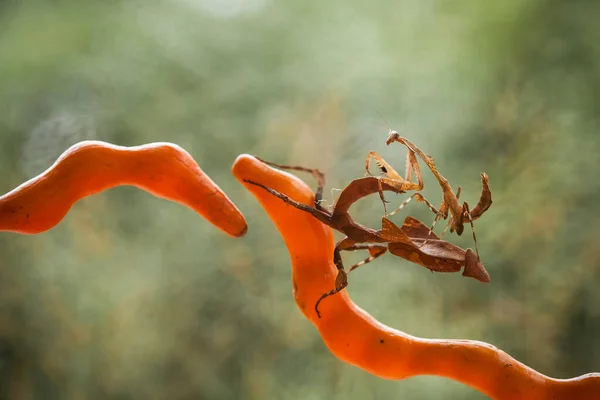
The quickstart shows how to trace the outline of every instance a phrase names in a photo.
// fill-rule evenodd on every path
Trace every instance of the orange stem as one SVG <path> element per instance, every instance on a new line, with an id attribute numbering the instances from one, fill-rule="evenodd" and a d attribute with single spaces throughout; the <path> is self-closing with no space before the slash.
<path id="1" fill-rule="evenodd" d="M 313 308 L 319 296 L 334 287 L 336 270 L 332 261 L 334 238 L 332 230 L 308 214 L 288 205 L 257 186 L 244 183 L 242 179 L 248 179 L 267 186 L 307 205 L 313 205 L 314 196 L 310 188 L 296 176 L 271 168 L 250 155 L 240 155 L 233 166 L 233 174 L 257 198 L 279 230 L 288 248 L 292 263 L 292 275 L 295 300 L 302 313 L 316 326 L 329 350 L 340 359 L 380 377 L 388 379 L 401 379 L 419 375 L 432 375 L 443 376 L 468 385 L 495 399 L 600 399 L 600 374 L 590 374 L 567 380 L 561 380 L 550 378 L 526 366 L 492 345 L 482 342 L 466 340 L 443 340 L 419 338 L 383 325 L 352 302 L 345 290 L 321 303 L 322 319 L 317 317 Z"/>
<path id="2" fill-rule="evenodd" d="M 154 143 L 131 147 L 122 147 L 99 141 L 83 141 L 67 149 L 50 168 L 6 194 L 0 197 L 0 230 L 26 234 L 37 234 L 50 229 L 61 221 L 75 202 L 83 198 L 117 186 L 126 185 L 136 186 L 156 196 L 180 203 L 192 209 L 229 235 L 236 237 L 243 236 L 247 230 L 246 221 L 240 212 L 224 193 L 200 168 L 189 153 L 177 145 L 169 143 Z"/>

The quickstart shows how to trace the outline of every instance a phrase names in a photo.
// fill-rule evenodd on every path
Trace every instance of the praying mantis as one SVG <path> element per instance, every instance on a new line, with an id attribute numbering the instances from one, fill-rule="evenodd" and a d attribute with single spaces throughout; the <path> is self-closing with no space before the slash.
<path id="1" fill-rule="evenodd" d="M 489 179 L 486 173 L 481 173 L 482 187 L 482 192 L 478 202 L 471 210 L 466 202 L 460 205 L 459 198 L 461 189 L 460 186 L 455 194 L 447 179 L 439 173 L 432 157 L 426 154 L 418 147 L 406 138 L 399 135 L 396 131 L 390 130 L 386 142 L 387 146 L 394 142 L 398 142 L 406 146 L 410 153 L 418 155 L 427 165 L 441 186 L 443 199 L 440 207 L 438 211 L 417 192 L 412 196 L 419 197 L 419 201 L 424 201 L 436 215 L 436 220 L 440 218 L 446 220 L 450 212 L 452 217 L 449 222 L 450 232 L 456 232 L 459 236 L 463 234 L 465 220 L 471 223 L 480 217 L 486 211 L 491 207 L 492 203 L 491 191 L 489 187 Z M 366 170 L 368 171 L 370 157 L 374 157 L 377 160 L 381 160 L 381 156 L 374 152 L 370 152 L 366 162 Z"/>
<path id="2" fill-rule="evenodd" d="M 341 251 L 368 250 L 371 256 L 349 268 L 349 272 L 376 259 L 388 251 L 395 255 L 434 271 L 443 272 L 457 272 L 464 266 L 463 276 L 469 276 L 483 282 L 490 282 L 490 277 L 477 255 L 470 249 L 465 250 L 439 238 L 427 227 L 419 221 L 411 217 L 406 218 L 401 228 L 396 225 L 384 216 L 382 220 L 382 229 L 376 230 L 366 227 L 354 221 L 349 213 L 350 206 L 361 198 L 377 192 L 385 205 L 384 191 L 403 193 L 410 191 L 417 191 L 410 198 L 417 196 L 418 200 L 426 203 L 436 215 L 436 219 L 448 217 L 448 208 L 452 214 L 452 226 L 458 234 L 462 233 L 465 217 L 471 223 L 491 206 L 491 196 L 487 175 L 482 174 L 483 189 L 480 201 L 472 211 L 465 202 L 460 212 L 456 214 L 459 193 L 455 195 L 447 180 L 438 172 L 432 159 L 409 141 L 403 142 L 397 132 L 391 131 L 387 144 L 398 141 L 404 144 L 408 149 L 406 164 L 405 180 L 395 171 L 391 165 L 375 152 L 370 152 L 366 161 L 366 169 L 368 169 L 370 158 L 374 158 L 385 176 L 381 177 L 368 176 L 353 180 L 341 192 L 331 211 L 324 208 L 321 204 L 325 179 L 324 174 L 317 169 L 276 164 L 262 160 L 266 164 L 282 169 L 302 171 L 311 173 L 318 183 L 313 207 L 298 202 L 262 184 L 245 179 L 246 182 L 259 186 L 293 207 L 311 214 L 321 222 L 347 235 L 336 244 L 333 257 L 338 273 L 335 282 L 335 288 L 321 296 L 315 305 L 316 315 L 321 318 L 318 306 L 322 300 L 341 291 L 348 286 L 347 273 L 342 262 Z M 444 199 L 438 211 L 419 192 L 424 186 L 416 155 L 423 159 L 441 185 Z M 417 182 L 412 182 L 411 177 L 413 170 L 416 176 Z"/>

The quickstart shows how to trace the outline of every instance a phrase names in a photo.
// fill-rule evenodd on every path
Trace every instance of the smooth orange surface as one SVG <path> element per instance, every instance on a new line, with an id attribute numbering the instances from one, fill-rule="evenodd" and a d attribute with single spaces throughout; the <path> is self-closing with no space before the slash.
<path id="1" fill-rule="evenodd" d="M 136 186 L 156 196 L 180 203 L 192 209 L 229 235 L 236 237 L 243 236 L 247 229 L 246 221 L 240 212 L 224 193 L 200 168 L 189 153 L 177 145 L 169 143 L 154 143 L 132 147 L 122 147 L 99 141 L 83 141 L 67 149 L 50 168 L 6 194 L 0 197 L 0 230 L 26 234 L 37 234 L 50 229 L 61 221 L 75 202 L 83 198 L 114 187 L 124 185 Z"/>
<path id="2" fill-rule="evenodd" d="M 336 271 L 332 261 L 334 238 L 332 230 L 321 223 L 310 215 L 284 203 L 258 186 L 244 183 L 242 179 L 249 179 L 263 184 L 307 205 L 313 205 L 314 197 L 311 189 L 296 176 L 271 168 L 250 155 L 240 155 L 233 165 L 233 174 L 259 201 L 281 233 L 288 248 L 292 263 L 292 275 L 295 300 L 302 313 L 317 327 L 327 347 L 340 359 L 380 377 L 390 379 L 400 379 L 418 375 L 434 375 L 443 376 L 468 385 L 495 399 L 600 399 L 600 374 L 590 374 L 567 380 L 552 379 L 526 366 L 495 347 L 483 342 L 464 340 L 442 340 L 418 338 L 383 325 L 353 303 L 345 290 L 330 298 L 319 307 L 323 318 L 317 318 L 313 307 L 319 297 L 333 287 Z"/>

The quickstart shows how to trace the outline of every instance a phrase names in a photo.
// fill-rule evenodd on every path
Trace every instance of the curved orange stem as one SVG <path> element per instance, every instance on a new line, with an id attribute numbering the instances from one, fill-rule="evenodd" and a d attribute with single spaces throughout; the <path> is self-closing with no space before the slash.
<path id="1" fill-rule="evenodd" d="M 257 198 L 279 230 L 288 248 L 292 262 L 292 273 L 295 301 L 302 312 L 317 328 L 330 351 L 340 359 L 380 377 L 390 379 L 402 379 L 417 375 L 434 375 L 443 376 L 468 385 L 495 399 L 600 399 L 600 374 L 590 374 L 567 380 L 562 380 L 550 378 L 526 366 L 492 345 L 482 342 L 466 340 L 442 340 L 418 338 L 383 325 L 352 302 L 345 290 L 323 302 L 321 306 L 322 318 L 317 318 L 313 307 L 318 298 L 333 287 L 336 271 L 332 261 L 334 238 L 332 230 L 308 214 L 286 204 L 257 186 L 244 183 L 242 179 L 248 179 L 265 185 L 305 204 L 312 205 L 314 196 L 310 188 L 298 178 L 285 172 L 275 170 L 249 155 L 240 155 L 233 166 L 233 174 Z"/>
<path id="2" fill-rule="evenodd" d="M 26 234 L 37 234 L 50 229 L 61 221 L 75 202 L 83 198 L 114 187 L 124 185 L 136 186 L 156 196 L 177 202 L 192 209 L 229 235 L 236 237 L 243 236 L 247 230 L 246 221 L 240 212 L 224 193 L 200 168 L 189 153 L 177 145 L 169 143 L 154 143 L 131 147 L 118 146 L 99 141 L 83 141 L 67 149 L 50 168 L 6 194 L 0 197 L 0 230 Z"/>

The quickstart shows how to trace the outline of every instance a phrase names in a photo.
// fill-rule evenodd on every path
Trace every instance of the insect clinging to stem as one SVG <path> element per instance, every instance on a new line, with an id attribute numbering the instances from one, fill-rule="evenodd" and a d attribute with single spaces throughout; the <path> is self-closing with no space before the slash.
<path id="1" fill-rule="evenodd" d="M 331 211 L 320 206 L 325 178 L 323 173 L 316 169 L 276 164 L 260 160 L 269 165 L 283 169 L 303 171 L 311 173 L 317 179 L 317 188 L 313 207 L 298 202 L 260 183 L 245 179 L 245 182 L 259 186 L 293 207 L 313 215 L 316 219 L 346 235 L 335 246 L 333 257 L 338 272 L 334 289 L 322 295 L 315 305 L 316 314 L 320 317 L 318 306 L 323 299 L 337 293 L 348 286 L 347 273 L 342 262 L 341 251 L 369 250 L 369 257 L 349 268 L 349 272 L 381 256 L 388 250 L 395 255 L 434 271 L 443 272 L 457 272 L 464 266 L 463 275 L 472 277 L 483 282 L 489 282 L 490 278 L 479 258 L 469 249 L 464 250 L 448 242 L 441 240 L 418 220 L 408 217 L 401 228 L 386 218 L 382 217 L 382 229 L 376 230 L 362 225 L 354 221 L 349 213 L 350 206 L 360 199 L 383 190 L 404 194 L 404 185 L 395 185 L 393 180 L 383 180 L 377 177 L 369 176 L 353 180 L 343 189 Z"/>
<path id="2" fill-rule="evenodd" d="M 467 202 L 460 204 L 459 199 L 462 187 L 458 187 L 456 194 L 448 181 L 438 170 L 435 164 L 433 157 L 425 153 L 417 146 L 406 138 L 399 135 L 398 132 L 390 129 L 386 142 L 387 146 L 394 142 L 398 142 L 407 147 L 409 154 L 415 155 L 422 159 L 430 170 L 438 182 L 442 190 L 442 201 L 438 210 L 428 200 L 423 197 L 421 193 L 417 192 L 412 195 L 395 210 L 385 215 L 393 215 L 401 209 L 413 198 L 426 204 L 436 216 L 430 229 L 433 231 L 436 222 L 441 219 L 445 220 L 451 215 L 448 225 L 451 232 L 456 232 L 460 237 L 464 230 L 464 223 L 468 222 L 471 226 L 477 255 L 479 258 L 479 254 L 473 222 L 491 207 L 492 203 L 491 191 L 489 185 L 489 179 L 487 173 L 481 173 L 482 189 L 479 201 L 471 210 Z M 367 174 L 370 174 L 369 167 L 370 158 L 373 158 L 380 167 L 384 174 L 387 174 L 387 170 L 389 165 L 380 155 L 373 151 L 368 154 L 365 165 Z M 390 175 L 391 180 L 396 179 Z"/>

